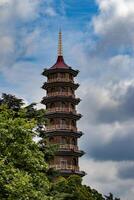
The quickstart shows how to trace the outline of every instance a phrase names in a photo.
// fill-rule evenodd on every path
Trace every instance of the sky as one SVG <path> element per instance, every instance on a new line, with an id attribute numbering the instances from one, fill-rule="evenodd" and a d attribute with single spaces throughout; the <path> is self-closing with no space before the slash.
<path id="1" fill-rule="evenodd" d="M 34 102 L 40 103 L 42 98 L 46 93 L 40 88 L 46 80 L 41 74 L 44 68 L 49 68 L 55 63 L 57 56 L 58 31 L 61 27 L 63 35 L 63 42 L 64 60 L 73 68 L 81 71 L 76 79 L 80 84 L 77 94 L 82 100 L 77 109 L 83 116 L 78 125 L 79 129 L 85 133 L 79 142 L 80 148 L 86 152 L 80 162 L 81 170 L 85 170 L 87 174 L 84 179 L 84 183 L 96 189 L 104 194 L 112 193 L 123 200 L 133 200 L 134 192 L 134 100 L 134 34 L 134 0 L 34 0 L 0 0 L 0 93 L 8 93 L 13 94 L 29 103 Z"/>

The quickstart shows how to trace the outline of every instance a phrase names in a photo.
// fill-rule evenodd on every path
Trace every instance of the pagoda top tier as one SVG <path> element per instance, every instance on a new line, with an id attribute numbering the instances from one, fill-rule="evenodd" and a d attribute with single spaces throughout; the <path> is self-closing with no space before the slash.
<path id="1" fill-rule="evenodd" d="M 47 76 L 49 75 L 47 74 L 50 74 L 58 72 L 65 72 L 70 73 L 74 76 L 78 76 L 77 75 L 79 71 L 78 70 L 74 70 L 69 66 L 65 63 L 63 56 L 62 40 L 62 33 L 63 32 L 59 31 L 59 35 L 58 48 L 58 55 L 56 63 L 51 67 L 47 69 L 44 69 L 44 73 L 43 71 L 42 75 Z"/>
<path id="2" fill-rule="evenodd" d="M 66 68 L 66 69 L 70 67 L 64 62 L 63 54 L 62 39 L 62 33 L 63 32 L 59 31 L 59 35 L 58 48 L 58 57 L 56 62 L 51 68 L 51 69 L 60 68 Z"/>

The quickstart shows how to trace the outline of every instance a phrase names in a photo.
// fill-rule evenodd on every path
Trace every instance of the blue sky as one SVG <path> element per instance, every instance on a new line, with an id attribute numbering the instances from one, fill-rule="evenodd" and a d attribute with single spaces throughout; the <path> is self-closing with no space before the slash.
<path id="1" fill-rule="evenodd" d="M 134 165 L 134 105 L 133 101 L 134 95 L 134 38 L 133 34 L 134 30 L 134 0 L 66 0 L 25 0 L 21 1 L 17 0 L 0 0 L 0 92 L 10 93 L 22 98 L 27 102 L 40 102 L 45 93 L 41 88 L 46 79 L 41 74 L 44 68 L 52 66 L 57 59 L 58 31 L 61 26 L 63 34 L 63 50 L 66 63 L 76 69 L 80 70 L 80 73 L 76 80 L 81 84 L 76 94 L 83 100 L 78 107 L 78 111 L 84 115 L 78 124 L 79 129 L 86 133 L 81 139 L 79 143 L 81 148 L 86 151 L 86 155 L 81 159 L 80 163 L 81 169 L 86 171 L 88 175 L 84 178 L 84 182 L 97 189 L 104 194 L 111 192 L 118 196 L 123 200 L 133 200 L 134 192 L 134 175 L 133 171 Z"/>

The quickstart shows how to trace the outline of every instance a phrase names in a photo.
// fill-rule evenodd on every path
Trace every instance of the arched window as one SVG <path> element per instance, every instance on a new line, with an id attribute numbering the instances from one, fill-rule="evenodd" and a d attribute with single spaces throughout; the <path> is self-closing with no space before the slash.
<path id="1" fill-rule="evenodd" d="M 67 160 L 63 159 L 60 160 L 61 169 L 66 169 L 67 167 Z"/>
<path id="2" fill-rule="evenodd" d="M 51 92 L 55 92 L 55 88 L 53 88 L 55 87 L 51 88 Z"/>
<path id="3" fill-rule="evenodd" d="M 71 139 L 71 144 L 74 145 L 76 145 L 76 139 L 74 138 Z"/>
<path id="4" fill-rule="evenodd" d="M 53 73 L 53 78 L 57 78 L 57 73 L 55 73 L 54 75 Z"/>
<path id="5" fill-rule="evenodd" d="M 72 80 L 73 78 L 71 74 L 69 74 L 69 79 Z"/>
<path id="6" fill-rule="evenodd" d="M 73 120 L 72 119 L 71 124 L 74 128 L 76 125 L 76 124 L 75 120 Z"/>
<path id="7" fill-rule="evenodd" d="M 66 144 L 67 142 L 67 141 L 66 137 L 61 137 L 61 144 Z"/>
<path id="8" fill-rule="evenodd" d="M 51 137 L 50 136 L 49 141 L 51 144 L 54 143 L 54 139 L 55 138 Z"/>
<path id="9" fill-rule="evenodd" d="M 65 73 L 61 73 L 61 78 L 65 78 L 66 76 L 66 74 Z"/>
<path id="10" fill-rule="evenodd" d="M 50 108 L 54 108 L 55 106 L 54 102 L 53 104 L 52 102 L 50 105 Z"/>
<path id="11" fill-rule="evenodd" d="M 58 90 L 60 92 L 65 92 L 66 91 L 65 87 L 59 87 Z"/>
<path id="12" fill-rule="evenodd" d="M 71 87 L 70 90 L 71 94 L 74 94 L 74 91 Z"/>
<path id="13" fill-rule="evenodd" d="M 54 119 L 50 119 L 50 124 L 53 125 L 55 124 Z"/>
<path id="14" fill-rule="evenodd" d="M 66 107 L 66 103 L 65 102 L 61 102 L 61 107 L 64 108 Z"/>
<path id="15" fill-rule="evenodd" d="M 61 119 L 61 125 L 66 125 L 66 120 L 65 119 Z"/>
<path id="16" fill-rule="evenodd" d="M 72 164 L 73 166 L 77 166 L 78 163 L 76 158 L 73 158 L 72 160 Z"/>
<path id="17" fill-rule="evenodd" d="M 74 104 L 71 104 L 71 105 L 72 110 L 76 109 L 75 108 Z"/>

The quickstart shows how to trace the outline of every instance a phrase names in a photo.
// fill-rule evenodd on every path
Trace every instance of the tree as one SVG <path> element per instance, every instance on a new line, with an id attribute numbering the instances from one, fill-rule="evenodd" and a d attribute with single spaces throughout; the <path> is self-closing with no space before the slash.
<path id="1" fill-rule="evenodd" d="M 120 200 L 120 198 L 116 198 L 115 196 L 115 199 L 112 193 L 109 193 L 109 196 L 107 196 L 105 195 L 106 200 Z"/>
<path id="2" fill-rule="evenodd" d="M 6 105 L 7 105 L 7 108 L 10 109 L 15 110 L 13 111 L 17 111 L 22 107 L 20 106 L 24 105 L 23 100 L 21 99 L 16 98 L 14 95 L 8 94 L 3 93 L 2 96 L 2 98 L 0 100 L 0 105 L 3 105 L 1 104 Z"/>
<path id="3" fill-rule="evenodd" d="M 44 159 L 44 153 L 40 149 L 39 145 L 33 141 L 33 137 L 37 134 L 32 130 L 36 125 L 37 121 L 33 118 L 29 119 L 26 117 L 26 113 L 25 109 L 19 109 L 17 117 L 16 117 L 16 108 L 14 112 L 14 106 L 13 104 L 10 110 L 8 106 L 2 103 L 0 107 L 0 166 L 0 199 L 3 200 L 31 200 L 45 200 L 49 198 L 47 194 L 49 190 L 50 186 L 46 173 L 48 166 Z"/>
<path id="4" fill-rule="evenodd" d="M 89 187 L 85 185 L 82 185 L 82 178 L 76 175 L 72 175 L 66 179 L 62 177 L 60 177 L 53 185 L 51 193 L 57 197 L 62 200 L 67 200 L 65 199 L 74 200 L 104 200 L 104 199 L 101 194 L 99 194 L 96 190 L 92 189 Z"/>

